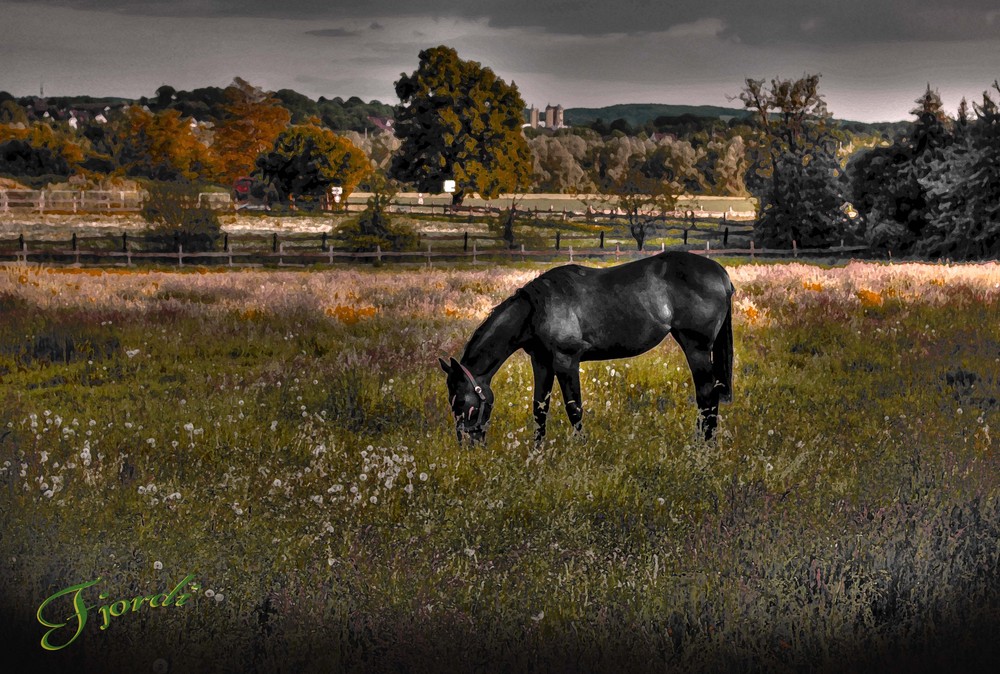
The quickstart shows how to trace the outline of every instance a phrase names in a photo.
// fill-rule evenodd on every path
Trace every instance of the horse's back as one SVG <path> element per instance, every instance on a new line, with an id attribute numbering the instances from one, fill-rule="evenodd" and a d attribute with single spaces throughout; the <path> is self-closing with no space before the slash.
<path id="1" fill-rule="evenodd" d="M 655 345 L 675 328 L 715 333 L 728 311 L 728 302 L 732 287 L 725 269 L 714 261 L 688 253 L 671 251 L 614 267 L 600 268 L 565 265 L 546 271 L 520 290 L 533 306 L 533 325 L 535 333 L 542 341 L 570 351 L 579 350 L 596 357 L 617 357 L 637 354 Z"/>

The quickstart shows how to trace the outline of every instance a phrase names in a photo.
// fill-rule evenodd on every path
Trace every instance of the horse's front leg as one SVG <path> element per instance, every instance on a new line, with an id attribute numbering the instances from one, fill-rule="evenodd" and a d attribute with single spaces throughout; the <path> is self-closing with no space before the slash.
<path id="1" fill-rule="evenodd" d="M 535 443 L 540 443 L 544 438 L 546 431 L 546 425 L 554 378 L 554 371 L 552 365 L 540 358 L 533 356 L 531 360 L 534 377 L 533 413 L 535 422 Z"/>
<path id="2" fill-rule="evenodd" d="M 582 397 L 578 361 L 574 361 L 569 368 L 557 368 L 556 375 L 559 381 L 568 418 L 575 432 L 582 432 L 582 420 L 583 416 Z"/>

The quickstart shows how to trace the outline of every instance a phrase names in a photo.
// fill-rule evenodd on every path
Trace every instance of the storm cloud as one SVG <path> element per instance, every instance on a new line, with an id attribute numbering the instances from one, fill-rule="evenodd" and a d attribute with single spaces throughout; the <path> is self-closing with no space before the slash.
<path id="1" fill-rule="evenodd" d="M 961 0 L 944 3 L 936 0 L 747 0 L 740 2 L 712 0 L 612 0 L 502 0 L 422 0 L 415 2 L 404 0 L 288 0 L 278 3 L 268 0 L 13 0 L 25 4 L 48 5 L 156 16 L 185 17 L 250 17 L 316 20 L 405 18 L 414 16 L 482 20 L 497 28 L 538 28 L 548 33 L 571 35 L 599 35 L 659 32 L 705 20 L 721 22 L 726 37 L 750 44 L 762 44 L 775 41 L 809 43 L 854 43 L 914 41 L 962 41 L 993 38 L 1000 30 L 1000 9 L 995 0 Z"/>
<path id="2" fill-rule="evenodd" d="M 528 104 L 596 107 L 622 102 L 657 102 L 740 106 L 732 101 L 747 78 L 795 77 L 817 72 L 830 109 L 837 117 L 867 121 L 904 119 L 929 82 L 953 111 L 963 95 L 975 100 L 1000 74 L 1000 9 L 995 0 L 960 0 L 946 4 L 928 0 L 748 0 L 730 3 L 713 0 L 547 0 L 420 0 L 350 0 L 31 0 L 0 0 L 0 88 L 20 96 L 37 92 L 42 84 L 53 94 L 149 96 L 163 83 L 180 88 L 227 85 L 236 75 L 267 89 L 293 88 L 308 96 L 394 100 L 393 82 L 416 67 L 419 51 L 442 43 L 455 48 L 463 58 L 479 61 L 518 86 Z"/>

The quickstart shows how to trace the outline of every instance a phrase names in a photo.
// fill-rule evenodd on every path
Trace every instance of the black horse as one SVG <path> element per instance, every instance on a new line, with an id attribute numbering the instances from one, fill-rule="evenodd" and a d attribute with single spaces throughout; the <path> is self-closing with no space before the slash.
<path id="1" fill-rule="evenodd" d="M 583 413 L 579 372 L 580 362 L 637 356 L 653 348 L 669 334 L 680 344 L 692 372 L 700 415 L 699 426 L 706 439 L 711 439 L 717 424 L 719 400 L 731 401 L 733 349 L 731 300 L 734 288 L 725 269 L 717 263 L 693 253 L 667 252 L 604 269 L 567 265 L 554 268 L 534 279 L 496 307 L 474 333 L 459 361 L 438 359 L 447 376 L 448 393 L 460 443 L 467 434 L 474 444 L 484 441 L 495 398 L 489 384 L 500 367 L 515 350 L 524 349 L 531 358 L 534 377 L 534 413 L 537 442 L 544 438 L 553 380 L 558 377 L 568 418 L 576 431 L 582 430 Z"/>

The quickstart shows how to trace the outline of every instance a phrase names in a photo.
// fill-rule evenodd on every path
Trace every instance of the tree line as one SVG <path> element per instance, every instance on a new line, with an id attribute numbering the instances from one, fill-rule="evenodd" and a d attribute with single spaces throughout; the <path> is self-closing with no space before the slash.
<path id="1" fill-rule="evenodd" d="M 347 194 L 361 186 L 386 195 L 401 187 L 432 193 L 451 190 L 455 205 L 474 192 L 486 198 L 522 191 L 600 194 L 616 204 L 641 249 L 653 214 L 671 209 L 681 193 L 756 196 L 760 202 L 754 237 L 762 245 L 814 247 L 861 242 L 892 254 L 970 258 L 995 255 L 998 247 L 997 105 L 989 91 L 970 107 L 964 100 L 955 119 L 948 118 L 938 95 L 930 87 L 917 101 L 914 122 L 875 128 L 834 121 L 819 90 L 818 74 L 795 79 L 747 80 L 739 98 L 749 116 L 724 122 L 687 116 L 658 119 L 644 129 L 600 122 L 557 131 L 525 128 L 525 104 L 514 82 L 507 83 L 482 63 L 461 59 L 453 48 L 441 46 L 419 52 L 418 67 L 394 83 L 399 104 L 321 98 L 316 102 L 293 91 L 267 92 L 237 77 L 230 86 L 182 92 L 165 85 L 152 97 L 107 113 L 107 119 L 80 119 L 75 127 L 50 118 L 30 119 L 20 102 L 0 92 L 0 173 L 30 181 L 77 175 L 86 179 L 119 176 L 164 182 L 210 183 L 227 189 L 237 177 L 253 175 L 281 202 L 303 206 L 320 198 L 334 185 Z M 517 204 L 511 203 L 507 221 L 514 222 Z M 390 119 L 391 132 L 380 131 Z"/>

